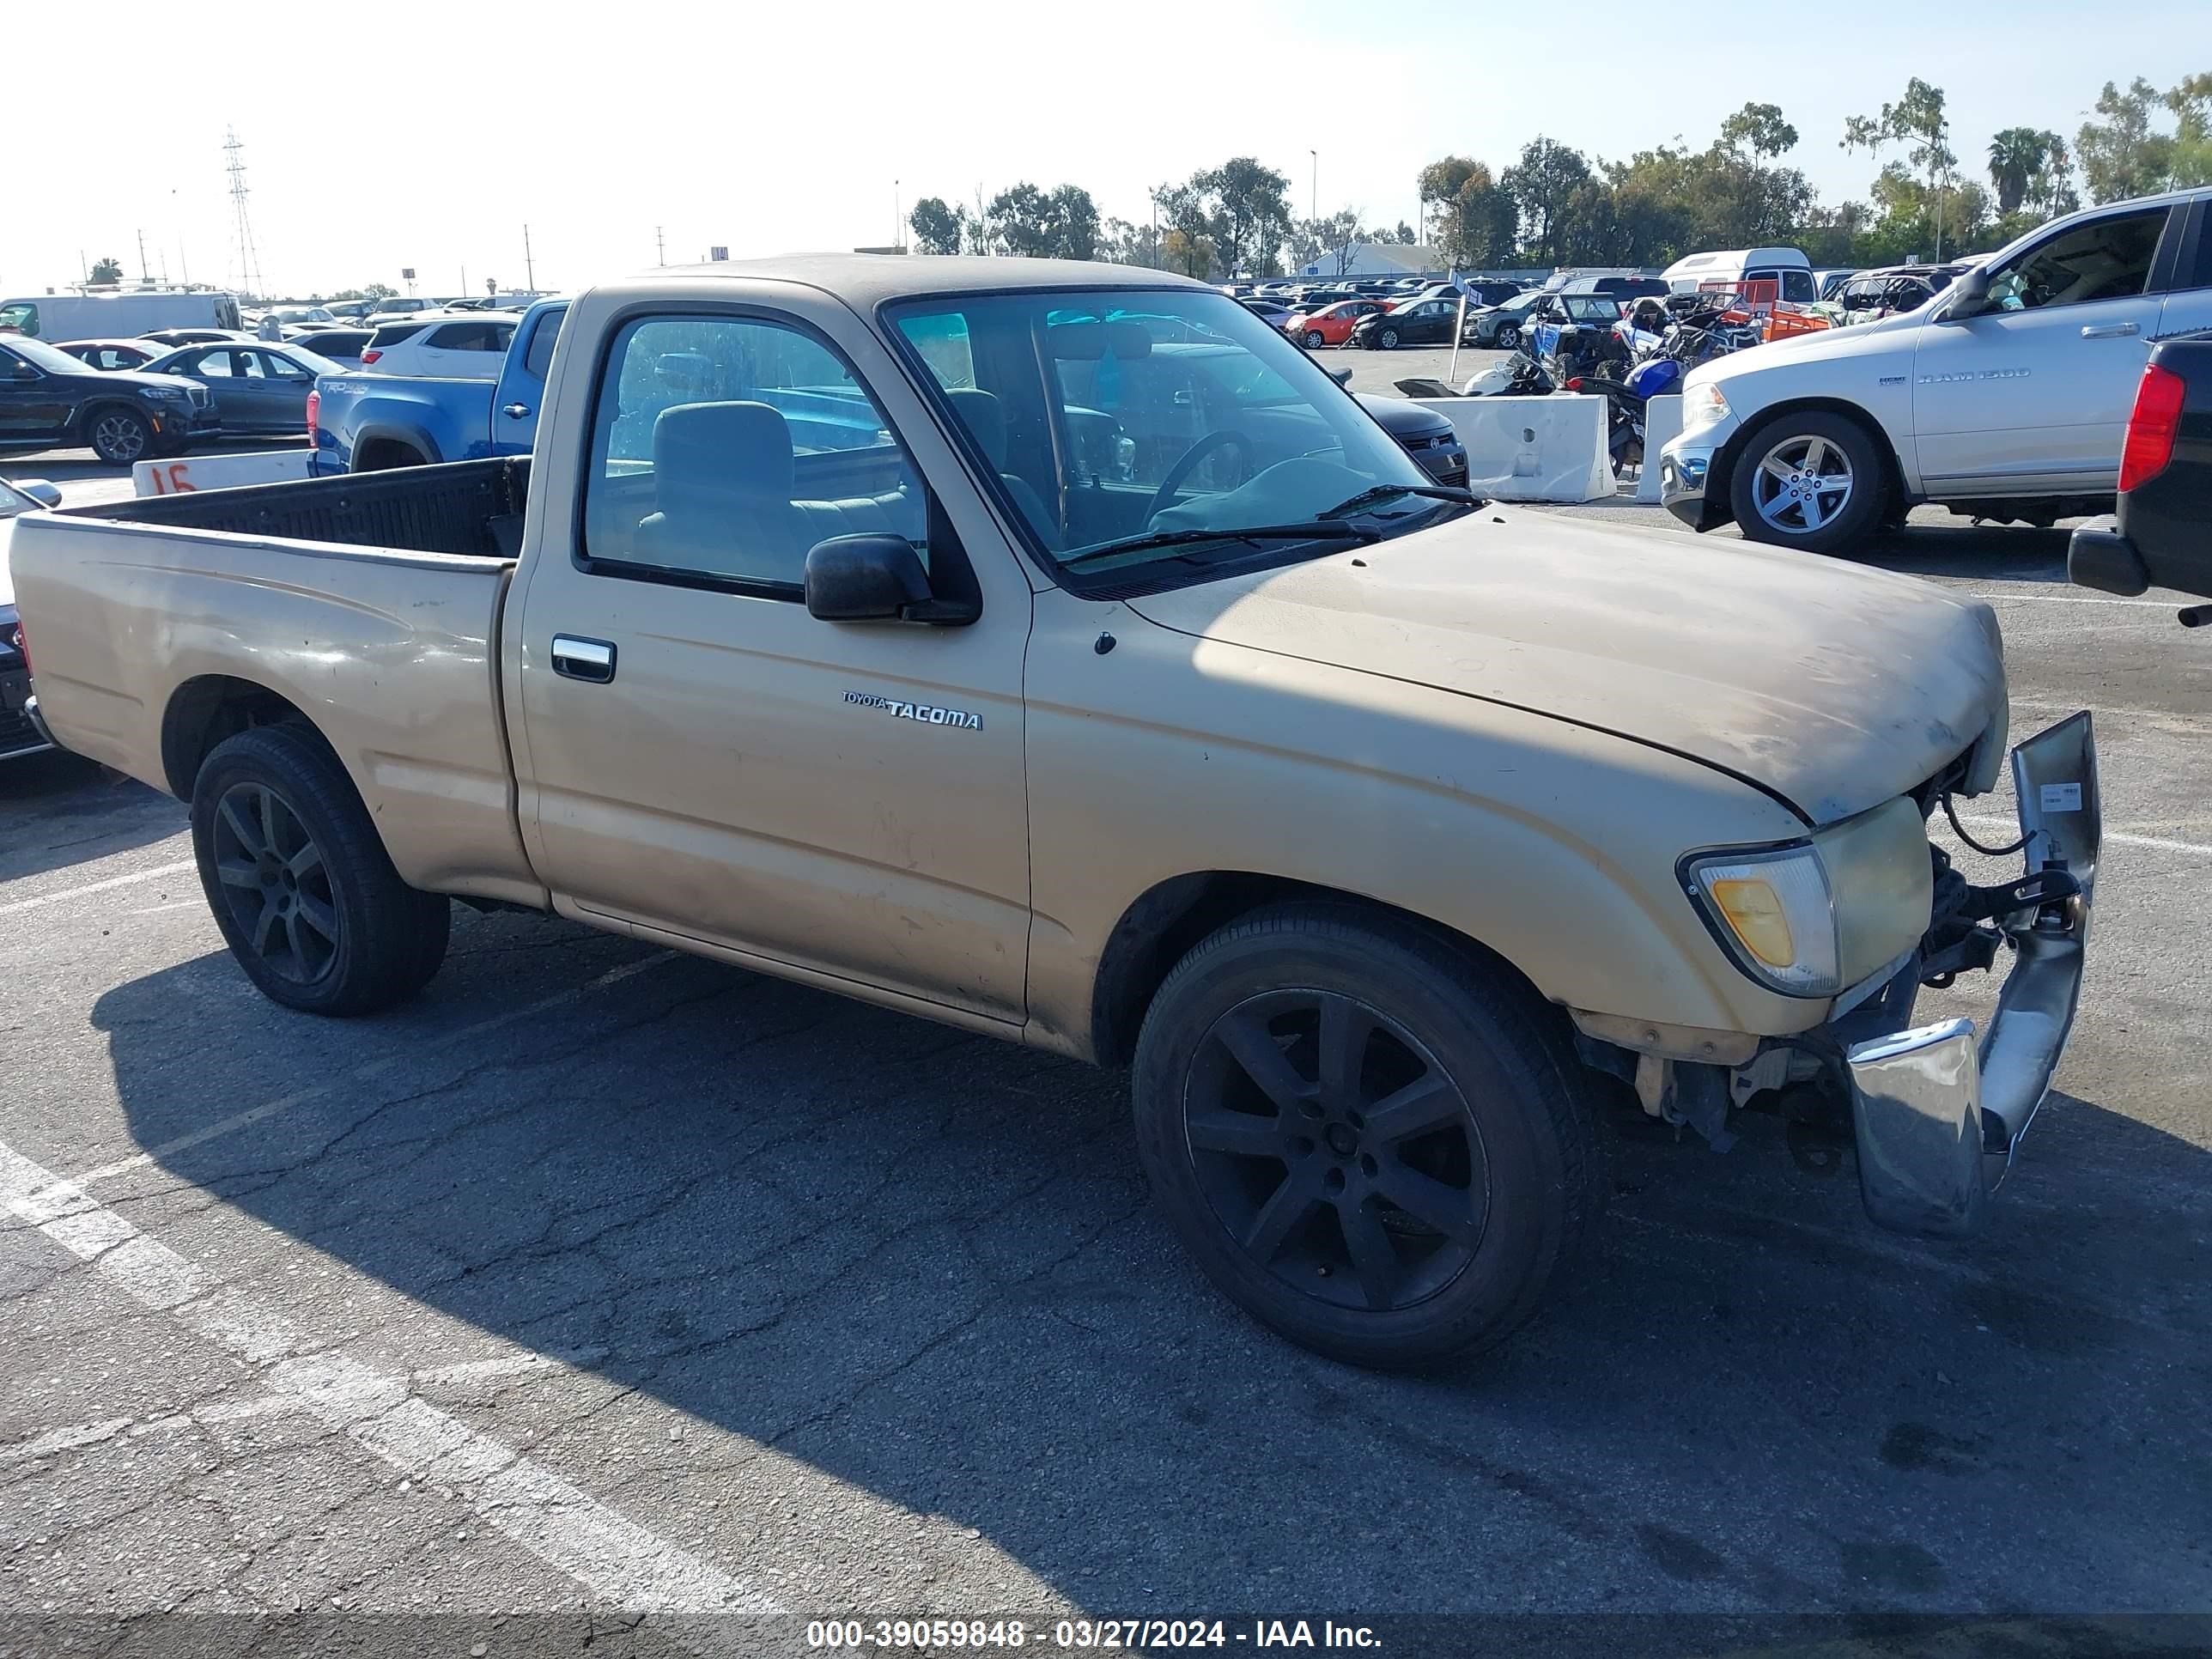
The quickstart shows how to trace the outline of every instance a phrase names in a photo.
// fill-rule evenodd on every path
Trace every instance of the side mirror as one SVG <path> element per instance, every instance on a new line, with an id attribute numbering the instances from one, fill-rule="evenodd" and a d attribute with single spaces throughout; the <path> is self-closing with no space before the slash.
<path id="1" fill-rule="evenodd" d="M 837 622 L 897 621 L 957 624 L 975 620 L 975 606 L 933 596 L 927 574 L 913 545 L 902 537 L 883 533 L 862 533 L 830 538 L 817 544 L 807 554 L 805 567 L 805 597 L 809 613 L 817 619 Z"/>
<path id="2" fill-rule="evenodd" d="M 1985 268 L 1977 267 L 1962 273 L 1949 287 L 1954 298 L 1946 313 L 1948 318 L 1954 320 L 1963 320 L 1979 314 L 1988 308 L 1990 283 Z"/>
<path id="3" fill-rule="evenodd" d="M 1330 379 L 1340 386 L 1347 386 L 1352 372 L 1350 368 L 1334 368 L 1327 371 Z"/>
<path id="4" fill-rule="evenodd" d="M 15 487 L 22 493 L 40 501 L 42 506 L 50 508 L 59 508 L 63 503 L 63 495 L 60 488 L 52 482 L 43 479 L 16 480 Z"/>

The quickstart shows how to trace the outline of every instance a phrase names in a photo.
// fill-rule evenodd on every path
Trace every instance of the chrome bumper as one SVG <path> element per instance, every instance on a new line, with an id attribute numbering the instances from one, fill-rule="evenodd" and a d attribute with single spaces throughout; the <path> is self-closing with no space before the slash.
<path id="1" fill-rule="evenodd" d="M 1714 460 L 1727 435 L 1729 427 L 1725 423 L 1700 429 L 1692 442 L 1679 437 L 1668 442 L 1660 453 L 1661 503 L 1678 519 L 1694 528 L 1704 529 L 1710 519 L 1706 506 L 1706 490 Z"/>
<path id="2" fill-rule="evenodd" d="M 1972 1019 L 1955 1019 L 1855 1043 L 1847 1053 L 1863 1203 L 1875 1222 L 1897 1231 L 1936 1237 L 1964 1237 L 1984 1224 L 1990 1195 L 2001 1182 L 2051 1084 L 2069 1038 L 2081 988 L 2101 835 L 2098 773 L 2090 714 L 2084 710 L 2021 744 L 2012 753 L 2012 769 L 2029 874 L 2060 869 L 2079 882 L 2079 894 L 1999 920 L 2017 954 L 1977 1051 Z"/>

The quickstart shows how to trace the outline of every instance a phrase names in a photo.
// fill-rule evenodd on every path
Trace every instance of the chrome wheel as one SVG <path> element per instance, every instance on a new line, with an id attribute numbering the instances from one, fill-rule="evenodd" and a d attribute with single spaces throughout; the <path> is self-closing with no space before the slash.
<path id="1" fill-rule="evenodd" d="M 1198 1047 L 1182 1096 L 1185 1155 L 1213 1217 L 1252 1262 L 1284 1285 L 1323 1303 L 1369 1313 L 1401 1310 L 1437 1295 L 1463 1273 L 1482 1244 L 1490 1211 L 1490 1164 L 1468 1100 L 1430 1049 L 1399 1022 L 1364 1000 L 1336 993 L 1287 988 L 1248 998 L 1218 1017 Z"/>
<path id="2" fill-rule="evenodd" d="M 1767 450 L 1751 481 L 1753 504 L 1765 524 L 1789 537 L 1805 536 L 1819 531 L 1843 513 L 1851 498 L 1856 483 L 1851 462 L 1841 447 L 1820 435 L 1788 437 Z"/>
<path id="3" fill-rule="evenodd" d="M 340 921 L 323 854 L 295 812 L 274 791 L 258 783 L 240 782 L 225 792 L 219 801 L 213 829 L 214 864 L 224 901 L 242 938 L 273 975 L 294 985 L 311 985 L 329 974 L 337 954 Z"/>
<path id="4" fill-rule="evenodd" d="M 1501 325 L 1495 333 L 1493 343 L 1498 349 L 1507 350 L 1516 349 L 1520 344 L 1521 332 L 1518 327 L 1511 324 Z"/>
<path id="5" fill-rule="evenodd" d="M 1310 330 L 1305 333 L 1304 343 L 1309 349 L 1319 349 L 1325 345 L 1325 338 L 1319 330 Z"/>
<path id="6" fill-rule="evenodd" d="M 1387 329 L 1381 331 L 1378 337 L 1378 343 L 1382 349 L 1394 349 L 1398 345 L 1400 337 L 1398 331 L 1394 329 Z"/>

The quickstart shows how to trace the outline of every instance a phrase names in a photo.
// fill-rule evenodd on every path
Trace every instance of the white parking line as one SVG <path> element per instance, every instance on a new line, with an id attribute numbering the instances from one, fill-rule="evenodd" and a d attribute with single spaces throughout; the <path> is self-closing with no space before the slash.
<path id="1" fill-rule="evenodd" d="M 679 953 L 665 950 L 609 970 L 581 986 L 571 988 L 437 1036 L 418 1041 L 404 1051 L 357 1066 L 329 1082 L 289 1094 L 216 1120 L 137 1154 L 82 1173 L 73 1179 L 80 1186 L 106 1181 L 148 1166 L 194 1146 L 276 1115 L 307 1102 L 370 1079 L 401 1064 L 535 1017 L 561 1005 L 613 985 L 659 964 L 676 959 Z"/>
<path id="2" fill-rule="evenodd" d="M 154 866 L 113 878 L 0 905 L 0 916 L 10 915 L 80 897 L 195 869 L 194 860 L 185 860 Z"/>
<path id="3" fill-rule="evenodd" d="M 219 1402 L 204 1407 L 143 1419 L 125 1417 L 71 1425 L 44 1432 L 29 1440 L 0 1448 L 0 1465 L 40 1458 L 67 1450 L 101 1444 L 119 1437 L 136 1438 L 152 1433 L 213 1423 L 234 1421 L 307 1409 L 303 1401 L 292 1395 L 268 1395 L 234 1402 Z"/>
<path id="4" fill-rule="evenodd" d="M 434 1387 L 453 1387 L 503 1377 L 568 1370 L 594 1364 L 606 1356 L 606 1350 L 599 1346 L 543 1352 L 520 1351 L 508 1354 L 418 1370 L 412 1374 L 415 1382 Z"/>
<path id="5" fill-rule="evenodd" d="M 489 1523 L 609 1603 L 633 1611 L 783 1613 L 775 1601 L 662 1538 L 499 1441 L 470 1427 L 420 1398 L 406 1378 L 386 1374 L 342 1354 L 306 1349 L 280 1316 L 260 1307 L 69 1182 L 0 1143 L 0 1198 L 9 1210 L 86 1262 L 135 1300 L 173 1318 L 261 1371 L 259 1379 L 410 1477 L 449 1486 Z"/>

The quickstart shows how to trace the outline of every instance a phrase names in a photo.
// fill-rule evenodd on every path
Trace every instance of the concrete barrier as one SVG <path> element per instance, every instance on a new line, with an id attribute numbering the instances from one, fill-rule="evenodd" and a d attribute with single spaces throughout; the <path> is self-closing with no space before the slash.
<path id="1" fill-rule="evenodd" d="M 1646 401 L 1644 460 L 1639 475 L 1635 499 L 1640 503 L 1658 503 L 1661 499 L 1660 453 L 1665 444 L 1680 435 L 1682 427 L 1682 396 L 1676 394 L 1654 398 Z"/>
<path id="2" fill-rule="evenodd" d="M 1498 397 L 1413 399 L 1450 420 L 1468 455 L 1470 489 L 1498 500 L 1572 502 L 1608 498 L 1616 493 L 1607 445 L 1608 404 L 1603 398 L 1574 393 L 1538 397 Z"/>
<path id="3" fill-rule="evenodd" d="M 301 447 L 272 452 L 219 453 L 133 463 L 132 469 L 134 492 L 138 496 L 161 495 L 308 478 L 312 449 Z"/>

